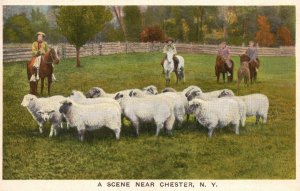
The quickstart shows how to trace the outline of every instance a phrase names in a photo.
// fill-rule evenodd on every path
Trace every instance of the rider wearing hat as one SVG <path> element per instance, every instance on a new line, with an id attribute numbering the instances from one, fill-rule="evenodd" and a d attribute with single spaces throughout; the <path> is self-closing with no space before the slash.
<path id="1" fill-rule="evenodd" d="M 225 62 L 228 68 L 231 68 L 232 66 L 232 62 L 231 64 L 229 49 L 227 45 L 226 46 L 226 42 L 222 42 L 220 45 L 220 48 L 217 54 L 218 54 L 219 57 L 220 55 Z M 229 72 L 228 71 L 228 76 L 232 75 Z"/>
<path id="2" fill-rule="evenodd" d="M 257 57 L 257 51 L 255 46 L 254 45 L 254 41 L 249 41 L 249 46 L 245 53 L 250 59 L 251 60 L 247 63 L 253 62 L 251 61 L 256 62 L 256 64 L 258 64 Z M 256 68 L 255 68 L 257 72 L 258 70 L 257 66 Z"/>
<path id="3" fill-rule="evenodd" d="M 36 35 L 37 39 L 32 45 L 32 51 L 33 57 L 35 57 L 34 65 L 32 66 L 36 67 L 37 71 L 37 75 L 36 78 L 34 74 L 33 74 L 30 79 L 30 81 L 34 81 L 39 80 L 39 70 L 42 57 L 49 49 L 47 42 L 46 42 L 42 40 L 46 37 L 45 33 L 41 32 L 37 32 Z M 53 73 L 52 76 L 53 81 L 57 81 Z"/>
<path id="4" fill-rule="evenodd" d="M 176 69 L 178 65 L 179 61 L 177 57 L 176 58 L 177 51 L 175 45 L 173 44 L 174 42 L 175 41 L 171 38 L 169 38 L 164 42 L 168 43 L 164 46 L 163 50 L 163 54 L 164 52 L 165 54 L 171 49 L 174 53 L 173 59 L 175 68 Z M 167 57 L 166 54 L 161 63 L 162 66 L 164 62 Z"/>

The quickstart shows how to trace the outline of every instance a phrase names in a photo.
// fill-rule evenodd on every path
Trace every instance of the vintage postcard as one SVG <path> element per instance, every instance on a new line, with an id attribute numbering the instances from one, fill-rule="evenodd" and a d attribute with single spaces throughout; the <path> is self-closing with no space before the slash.
<path id="1" fill-rule="evenodd" d="M 295 1 L 258 1 L 241 3 L 216 1 L 211 2 L 147 1 L 142 2 L 132 1 L 61 1 L 34 1 L 30 2 L 14 1 L 4 1 L 1 5 L 1 54 L 2 136 L 1 175 L 0 190 L 6 191 L 21 190 L 93 190 L 97 191 L 124 190 L 177 190 L 206 191 L 237 190 L 286 190 L 295 191 L 300 189 L 299 178 L 297 174 L 297 143 L 296 108 L 297 93 L 296 80 L 298 76 L 296 62 L 298 40 L 299 6 Z"/>

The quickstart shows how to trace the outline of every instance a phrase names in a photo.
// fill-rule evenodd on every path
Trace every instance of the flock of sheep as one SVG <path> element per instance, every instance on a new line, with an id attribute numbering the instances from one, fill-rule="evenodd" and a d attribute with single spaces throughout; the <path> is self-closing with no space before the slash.
<path id="1" fill-rule="evenodd" d="M 67 128 L 72 127 L 76 127 L 79 135 L 79 139 L 83 142 L 85 130 L 94 130 L 103 127 L 107 127 L 114 131 L 117 139 L 119 139 L 122 125 L 122 117 L 126 117 L 136 129 L 136 134 L 139 135 L 140 123 L 149 122 L 155 122 L 156 126 L 156 135 L 159 135 L 160 130 L 164 128 L 171 134 L 175 121 L 180 124 L 187 118 L 193 114 L 201 125 L 207 128 L 209 137 L 211 137 L 214 129 L 218 127 L 222 128 L 231 124 L 235 129 L 235 133 L 239 135 L 239 125 L 244 126 L 246 117 L 251 116 L 256 116 L 256 124 L 262 117 L 262 122 L 266 123 L 268 114 L 269 102 L 267 96 L 260 94 L 252 94 L 244 96 L 235 96 L 231 90 L 227 89 L 218 90 L 210 92 L 204 92 L 197 86 L 190 86 L 180 92 L 170 88 L 165 88 L 162 93 L 158 93 L 157 88 L 152 85 L 141 89 L 128 89 L 111 94 L 107 93 L 102 89 L 97 87 L 92 88 L 85 94 L 79 91 L 73 90 L 70 96 L 66 97 L 58 95 L 45 98 L 39 98 L 30 94 L 25 95 L 21 105 L 27 108 L 39 126 L 40 133 L 43 133 L 43 126 L 48 120 L 51 124 L 50 136 L 57 135 L 58 131 L 62 126 L 63 122 L 67 122 Z"/>

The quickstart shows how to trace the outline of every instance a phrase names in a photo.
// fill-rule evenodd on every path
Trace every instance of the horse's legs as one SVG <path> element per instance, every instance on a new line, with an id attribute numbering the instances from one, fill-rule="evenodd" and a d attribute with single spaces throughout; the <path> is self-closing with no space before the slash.
<path id="1" fill-rule="evenodd" d="M 225 73 L 221 73 L 223 74 L 223 83 L 225 83 Z"/>
<path id="2" fill-rule="evenodd" d="M 178 84 L 179 78 L 179 76 L 178 71 L 175 71 L 176 77 L 176 84 Z"/>
<path id="3" fill-rule="evenodd" d="M 37 80 L 34 84 L 34 93 L 35 91 L 34 95 L 37 95 L 38 93 L 38 89 L 37 91 L 38 87 L 38 82 Z"/>
<path id="4" fill-rule="evenodd" d="M 48 95 L 50 95 L 50 91 L 52 82 L 52 74 L 47 77 L 48 81 Z"/>
<path id="5" fill-rule="evenodd" d="M 253 70 L 254 69 L 250 68 L 250 83 L 252 84 L 253 77 L 254 73 L 253 75 Z"/>
<path id="6" fill-rule="evenodd" d="M 44 78 L 42 76 L 41 81 L 41 95 L 43 95 L 44 83 Z"/>

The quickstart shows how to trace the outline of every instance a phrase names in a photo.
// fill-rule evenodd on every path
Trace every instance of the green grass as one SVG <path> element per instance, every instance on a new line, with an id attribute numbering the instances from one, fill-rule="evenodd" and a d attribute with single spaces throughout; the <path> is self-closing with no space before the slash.
<path id="1" fill-rule="evenodd" d="M 186 122 L 181 127 L 175 126 L 172 137 L 162 133 L 159 137 L 155 137 L 155 127 L 150 124 L 143 125 L 140 137 L 135 137 L 133 128 L 129 122 L 122 129 L 120 141 L 115 140 L 113 132 L 107 129 L 102 129 L 92 132 L 88 132 L 84 143 L 78 142 L 76 129 L 64 130 L 55 138 L 48 138 L 50 125 L 47 124 L 44 134 L 39 134 L 37 125 L 27 110 L 20 105 L 24 95 L 28 93 L 29 89 L 26 74 L 26 62 L 12 63 L 4 63 L 4 78 L 3 91 L 4 95 L 3 154 L 3 179 L 296 179 L 295 144 L 295 57 L 260 57 L 262 64 L 258 76 L 258 82 L 248 87 L 242 86 L 237 93 L 236 76 L 233 84 L 217 84 L 214 74 L 214 66 L 215 56 L 209 55 L 197 55 L 185 54 L 186 68 L 186 84 L 174 84 L 175 78 L 174 73 L 170 85 L 178 90 L 182 90 L 189 85 L 198 85 L 205 91 L 228 88 L 240 95 L 261 92 L 269 97 L 270 105 L 267 125 L 254 125 L 255 118 L 248 118 L 245 127 L 241 128 L 239 137 L 234 134 L 234 130 L 230 128 L 218 129 L 214 132 L 212 139 L 208 139 L 206 129 L 198 125 L 193 118 Z M 165 83 L 160 64 L 163 55 L 159 53 L 139 53 L 135 54 L 124 54 L 81 58 L 82 68 L 76 68 L 74 59 L 62 60 L 60 64 L 55 67 L 55 73 L 59 82 L 53 83 L 52 94 L 69 95 L 72 89 L 85 91 L 94 86 L 98 86 L 109 92 L 130 88 L 139 88 L 152 84 L 160 90 L 164 88 Z M 233 57 L 236 64 L 235 71 L 238 67 L 238 57 Z"/>

